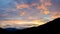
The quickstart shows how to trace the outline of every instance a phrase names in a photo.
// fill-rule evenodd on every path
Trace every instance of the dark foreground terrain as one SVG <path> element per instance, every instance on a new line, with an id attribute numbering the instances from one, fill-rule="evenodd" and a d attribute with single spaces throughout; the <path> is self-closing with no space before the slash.
<path id="1" fill-rule="evenodd" d="M 60 32 L 60 18 L 58 18 L 54 20 L 49 22 L 48 23 L 41 26 L 29 28 L 22 30 L 17 30 L 9 31 L 5 29 L 0 28 L 0 33 L 3 32 L 7 33 L 7 32 L 11 33 L 12 32 L 17 33 L 15 32 L 20 32 L 18 33 L 23 32 L 24 33 L 25 31 L 25 33 L 29 32 L 30 33 L 34 32 L 34 33 L 47 32 Z"/>

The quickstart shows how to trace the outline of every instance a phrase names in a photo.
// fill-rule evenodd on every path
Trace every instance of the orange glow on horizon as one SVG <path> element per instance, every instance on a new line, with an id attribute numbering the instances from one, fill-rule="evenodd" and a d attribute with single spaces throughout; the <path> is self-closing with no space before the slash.
<path id="1" fill-rule="evenodd" d="M 46 23 L 39 20 L 35 20 L 29 21 L 17 20 L 6 20 L 4 21 L 0 21 L 1 23 L 0 27 L 3 27 L 4 29 L 4 26 L 9 25 L 16 27 L 14 26 L 18 25 L 22 25 L 22 26 L 28 24 L 32 24 L 31 27 L 35 26 L 34 27 L 41 25 Z M 19 27 L 20 27 L 20 26 L 19 26 Z"/>

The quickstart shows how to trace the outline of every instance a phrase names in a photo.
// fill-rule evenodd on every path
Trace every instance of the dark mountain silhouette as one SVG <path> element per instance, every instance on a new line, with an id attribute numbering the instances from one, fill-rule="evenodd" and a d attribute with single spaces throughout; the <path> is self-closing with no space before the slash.
<path id="1" fill-rule="evenodd" d="M 23 30 L 18 30 L 14 32 L 30 32 L 28 33 L 36 32 L 34 33 L 39 32 L 37 33 L 44 32 L 58 32 L 56 31 L 60 32 L 60 18 L 58 18 L 45 24 L 37 27 L 28 28 Z M 1 30 L 3 31 L 4 30 L 4 32 L 8 30 L 3 29 L 0 29 Z"/>

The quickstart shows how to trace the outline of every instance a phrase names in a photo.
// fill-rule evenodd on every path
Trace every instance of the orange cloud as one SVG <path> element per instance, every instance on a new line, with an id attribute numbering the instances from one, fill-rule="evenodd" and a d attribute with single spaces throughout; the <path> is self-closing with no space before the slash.
<path id="1" fill-rule="evenodd" d="M 23 10 L 20 14 L 20 16 L 22 16 L 26 14 L 25 10 L 24 12 Z"/>
<path id="2" fill-rule="evenodd" d="M 43 13 L 47 15 L 47 14 L 51 13 L 47 10 L 46 9 Z"/>
<path id="3" fill-rule="evenodd" d="M 38 5 L 37 8 L 37 9 L 41 9 L 42 10 L 42 14 L 49 14 L 50 13 L 48 9 L 47 10 L 46 6 L 42 5 Z"/>
<path id="4" fill-rule="evenodd" d="M 37 5 L 37 9 L 40 9 L 47 10 L 46 5 L 45 7 L 42 3 L 42 5 Z"/>
<path id="5" fill-rule="evenodd" d="M 28 10 L 30 8 L 29 5 L 25 4 L 19 4 L 21 5 L 17 4 L 16 8 L 19 9 L 27 8 Z"/>
<path id="6" fill-rule="evenodd" d="M 60 12 L 54 12 L 51 17 L 52 18 L 60 18 Z"/>
<path id="7" fill-rule="evenodd" d="M 45 0 L 40 0 L 41 4 L 42 5 L 38 5 L 37 8 L 37 9 L 41 9 L 42 10 L 42 14 L 49 14 L 50 12 L 47 8 L 47 6 L 51 6 L 51 4 L 49 0 L 43 1 Z"/>
<path id="8" fill-rule="evenodd" d="M 43 1 L 45 0 L 40 0 L 41 3 L 45 2 Z"/>
<path id="9" fill-rule="evenodd" d="M 41 6 L 39 5 L 37 5 L 37 9 L 41 9 Z"/>
<path id="10" fill-rule="evenodd" d="M 45 5 L 47 6 L 51 6 L 52 5 L 50 0 L 46 0 Z"/>

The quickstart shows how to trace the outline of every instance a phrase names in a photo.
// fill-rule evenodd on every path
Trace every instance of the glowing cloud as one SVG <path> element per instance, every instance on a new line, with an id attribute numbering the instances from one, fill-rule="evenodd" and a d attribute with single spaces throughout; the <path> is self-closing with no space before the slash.
<path id="1" fill-rule="evenodd" d="M 59 17 L 60 19 L 60 12 L 52 12 L 52 14 L 51 18 L 55 18 L 54 19 Z"/>
<path id="2" fill-rule="evenodd" d="M 26 13 L 27 12 L 23 11 L 20 13 L 20 16 L 24 16 Z"/>
<path id="3" fill-rule="evenodd" d="M 47 6 L 51 6 L 52 5 L 50 0 L 46 0 L 45 5 Z"/>
<path id="4" fill-rule="evenodd" d="M 1 23 L 0 22 L 0 27 L 5 28 L 10 28 L 8 27 L 14 28 L 18 28 L 18 29 L 22 27 L 24 28 L 28 28 L 30 26 L 30 27 L 34 27 L 32 26 L 36 27 L 36 26 L 44 24 L 45 23 L 39 20 L 25 21 L 24 19 L 24 21 L 20 20 L 6 20 L 8 21 L 4 20 L 6 21 L 0 21 Z M 7 26 L 8 25 L 10 26 Z M 28 26 L 28 25 L 29 25 L 29 26 Z"/>
<path id="5" fill-rule="evenodd" d="M 19 9 L 21 9 L 25 8 L 29 9 L 29 5 L 25 4 L 19 4 L 21 5 L 17 4 L 16 8 Z"/>
<path id="6" fill-rule="evenodd" d="M 40 0 L 41 4 L 42 5 L 38 5 L 37 8 L 37 9 L 41 9 L 44 15 L 45 14 L 49 14 L 50 12 L 47 8 L 47 6 L 51 6 L 51 4 L 49 0 L 43 1 L 45 0 Z"/>

